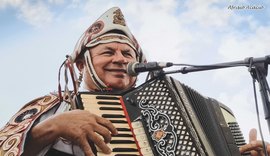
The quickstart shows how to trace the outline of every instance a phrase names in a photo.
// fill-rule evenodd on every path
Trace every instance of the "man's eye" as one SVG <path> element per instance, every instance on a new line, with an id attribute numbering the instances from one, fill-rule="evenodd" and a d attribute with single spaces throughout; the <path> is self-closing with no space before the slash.
<path id="1" fill-rule="evenodd" d="M 111 51 L 105 51 L 100 54 L 104 55 L 113 55 L 113 52 Z"/>
<path id="2" fill-rule="evenodd" d="M 122 54 L 127 57 L 133 58 L 133 56 L 130 52 L 126 52 Z"/>

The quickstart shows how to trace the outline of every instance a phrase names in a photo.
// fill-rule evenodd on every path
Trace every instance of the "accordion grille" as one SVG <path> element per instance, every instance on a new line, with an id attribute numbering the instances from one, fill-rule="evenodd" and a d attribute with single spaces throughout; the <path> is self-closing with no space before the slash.
<path id="1" fill-rule="evenodd" d="M 148 132 L 149 136 L 153 138 L 157 129 L 168 126 L 168 121 L 173 125 L 175 134 L 177 138 L 173 135 L 169 134 L 166 135 L 164 146 L 161 146 L 159 142 L 154 140 L 152 143 L 156 150 L 158 155 L 177 155 L 186 156 L 184 155 L 193 156 L 201 156 L 205 155 L 203 148 L 196 136 L 194 129 L 192 129 L 191 123 L 188 119 L 186 112 L 181 106 L 182 105 L 177 104 L 175 99 L 166 85 L 167 85 L 164 80 L 160 79 L 155 82 L 148 85 L 140 89 L 140 91 L 129 94 L 135 97 L 136 103 L 139 103 L 143 100 L 147 101 L 147 106 L 153 107 L 157 109 L 160 113 L 168 115 L 170 121 L 165 118 L 161 118 L 153 124 L 156 126 L 155 128 L 151 127 L 152 124 L 146 123 L 146 127 L 149 131 Z M 144 116 L 146 122 L 149 121 L 149 116 Z M 145 114 L 144 110 L 142 108 L 142 114 Z"/>

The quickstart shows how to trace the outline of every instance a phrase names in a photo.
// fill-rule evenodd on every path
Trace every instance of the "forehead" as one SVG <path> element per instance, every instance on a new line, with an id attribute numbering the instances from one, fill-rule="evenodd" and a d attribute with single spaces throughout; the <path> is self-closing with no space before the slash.
<path id="1" fill-rule="evenodd" d="M 96 46 L 91 48 L 91 52 L 94 53 L 102 52 L 102 50 L 112 50 L 119 51 L 117 50 L 122 51 L 128 51 L 135 54 L 133 55 L 136 55 L 136 53 L 132 47 L 127 44 L 123 43 L 116 42 L 112 42 L 110 43 L 106 43 L 100 44 Z"/>

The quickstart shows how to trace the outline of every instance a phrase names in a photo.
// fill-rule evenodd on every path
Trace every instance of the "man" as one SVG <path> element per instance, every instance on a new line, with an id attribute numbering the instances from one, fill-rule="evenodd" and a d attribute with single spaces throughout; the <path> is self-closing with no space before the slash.
<path id="1" fill-rule="evenodd" d="M 105 144 L 111 140 L 111 135 L 117 134 L 117 130 L 110 121 L 96 115 L 88 111 L 75 109 L 72 103 L 73 98 L 69 91 L 66 89 L 64 96 L 60 91 L 58 97 L 52 94 L 35 100 L 31 102 L 21 109 L 2 130 L 1 139 L 1 153 L 9 155 L 9 154 L 30 156 L 35 155 L 59 155 L 63 153 L 78 155 L 94 155 L 88 142 L 92 141 L 95 144 L 105 153 L 110 153 L 111 149 Z M 116 90 L 124 90 L 135 86 L 136 77 L 129 76 L 126 72 L 128 62 L 144 62 L 145 60 L 140 47 L 127 26 L 124 18 L 120 9 L 116 7 L 106 12 L 95 22 L 87 29 L 78 42 L 73 53 L 64 63 L 67 70 L 69 70 L 73 81 L 76 79 L 75 73 L 72 65 L 74 61 L 81 75 L 82 82 L 82 88 L 79 90 L 93 91 Z M 81 80 L 79 80 L 74 83 L 74 95 L 78 90 L 78 84 Z M 12 147 L 10 140 L 12 140 Z M 100 134 L 103 138 L 99 137 Z"/>
<path id="2" fill-rule="evenodd" d="M 115 135 L 118 133 L 115 127 L 110 121 L 95 114 L 89 111 L 76 109 L 76 107 L 73 103 L 73 95 L 77 93 L 79 84 L 82 80 L 82 88 L 79 90 L 92 91 L 125 90 L 134 86 L 136 81 L 136 77 L 132 77 L 126 74 L 127 63 L 136 61 L 141 62 L 145 62 L 143 54 L 137 42 L 126 25 L 125 20 L 119 8 L 116 7 L 109 10 L 105 13 L 93 24 L 86 31 L 79 40 L 73 53 L 64 63 L 66 70 L 69 70 L 74 86 L 74 90 L 71 94 L 66 86 L 64 95 L 62 95 L 61 88 L 58 96 L 51 94 L 32 101 L 22 108 L 1 131 L 0 136 L 0 155 L 23 155 L 27 156 L 44 155 L 74 155 L 78 156 L 83 155 L 90 156 L 94 155 L 91 146 L 88 142 L 93 142 L 97 146 L 106 154 L 110 153 L 111 149 L 105 144 L 111 141 L 111 135 Z M 80 73 L 80 79 L 76 81 L 76 75 L 73 66 L 74 61 Z"/>

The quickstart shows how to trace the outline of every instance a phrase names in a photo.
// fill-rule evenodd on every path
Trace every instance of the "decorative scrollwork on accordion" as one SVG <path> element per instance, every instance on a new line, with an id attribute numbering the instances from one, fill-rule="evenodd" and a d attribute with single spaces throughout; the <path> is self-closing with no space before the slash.
<path id="1" fill-rule="evenodd" d="M 182 155 L 180 156 L 211 156 L 215 155 L 224 156 L 240 156 L 240 153 L 227 123 L 226 123 L 224 114 L 222 113 L 220 103 L 208 97 L 202 95 L 193 89 L 185 85 L 171 77 L 161 76 L 150 80 L 133 90 L 123 95 L 128 112 L 131 114 L 135 111 L 136 107 L 139 107 L 141 116 L 139 120 L 142 122 L 150 144 L 155 156 L 161 155 L 164 156 Z M 138 122 L 136 118 L 132 118 Z"/>
<path id="2" fill-rule="evenodd" d="M 155 140 L 156 144 L 156 148 L 159 155 L 164 156 L 175 156 L 176 144 L 178 141 L 177 135 L 174 127 L 171 122 L 170 117 L 166 114 L 159 111 L 154 107 L 148 104 L 146 99 L 142 99 L 139 103 L 139 107 L 141 108 L 141 112 L 143 117 L 146 121 L 148 128 L 148 132 L 153 135 L 151 136 L 154 142 Z M 172 137 L 172 144 L 168 146 L 166 146 L 168 141 L 164 138 L 169 135 L 173 136 Z M 162 121 L 166 124 L 165 125 L 161 125 L 156 121 Z"/>

